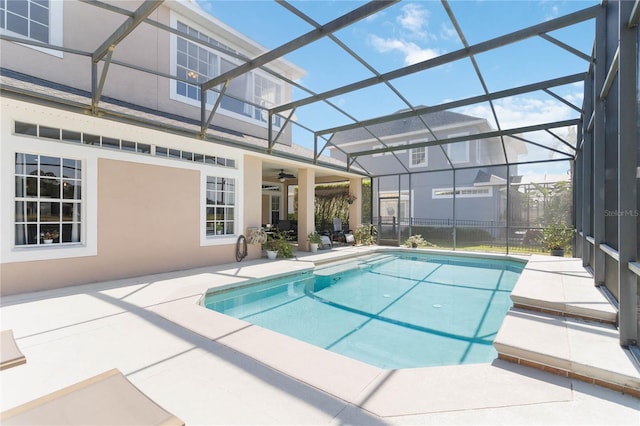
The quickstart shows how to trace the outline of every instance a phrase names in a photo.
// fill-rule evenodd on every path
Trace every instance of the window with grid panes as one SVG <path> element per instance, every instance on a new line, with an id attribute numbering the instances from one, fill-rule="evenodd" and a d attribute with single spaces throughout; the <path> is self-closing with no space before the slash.
<path id="1" fill-rule="evenodd" d="M 211 50 L 187 38 L 178 36 L 176 52 L 176 72 L 181 81 L 176 81 L 176 93 L 196 101 L 201 101 L 200 84 L 209 80 L 214 77 L 237 67 L 243 62 L 228 58 L 223 54 Z M 272 80 L 260 75 L 260 70 L 241 75 L 231 80 L 220 103 L 221 109 L 264 123 L 268 120 L 267 108 L 271 107 L 281 102 L 282 92 L 282 86 Z M 234 50 L 184 23 L 178 21 L 177 29 L 182 32 L 205 43 L 218 46 L 227 51 L 236 53 Z M 207 95 L 207 104 L 214 104 L 217 96 L 216 92 L 210 91 Z M 281 116 L 273 116 L 273 125 L 280 128 L 282 121 Z M 242 100 L 247 100 L 257 104 L 255 106 Z"/>
<path id="2" fill-rule="evenodd" d="M 235 234 L 235 208 L 236 202 L 235 198 L 236 192 L 235 179 L 225 177 L 207 176 L 206 189 L 206 236 L 227 235 Z"/>
<path id="3" fill-rule="evenodd" d="M 414 167 L 425 166 L 427 165 L 426 147 L 419 147 L 410 149 L 410 167 Z"/>
<path id="4" fill-rule="evenodd" d="M 15 246 L 38 246 L 48 244 L 80 243 L 82 226 L 81 216 L 82 200 L 82 164 L 80 160 L 52 156 L 22 153 L 16 153 L 15 158 Z"/>
<path id="5" fill-rule="evenodd" d="M 27 38 L 45 43 L 49 43 L 50 39 L 50 4 L 49 0 L 0 0 L 0 28 L 10 32 L 18 34 Z"/>

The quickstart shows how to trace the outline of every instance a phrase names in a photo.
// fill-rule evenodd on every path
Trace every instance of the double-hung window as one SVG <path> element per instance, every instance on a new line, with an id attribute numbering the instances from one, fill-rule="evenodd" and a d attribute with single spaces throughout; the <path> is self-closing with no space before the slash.
<path id="1" fill-rule="evenodd" d="M 82 161 L 74 159 L 23 153 L 16 153 L 15 158 L 15 246 L 35 246 L 51 244 L 81 243 L 82 171 Z"/>
<path id="2" fill-rule="evenodd" d="M 410 167 L 423 167 L 427 165 L 427 148 L 425 147 L 410 148 Z"/>
<path id="3" fill-rule="evenodd" d="M 235 234 L 236 187 L 236 181 L 232 178 L 213 176 L 207 176 L 206 187 L 206 235 L 209 236 Z"/>
<path id="4" fill-rule="evenodd" d="M 0 28 L 30 39 L 46 43 L 50 42 L 50 0 L 0 0 Z"/>
<path id="5" fill-rule="evenodd" d="M 208 80 L 219 73 L 217 68 L 218 62 L 217 55 L 193 42 L 181 37 L 177 37 L 177 51 L 176 70 L 177 76 L 183 80 L 176 83 L 176 91 L 178 95 L 184 96 L 200 102 L 201 97 L 200 84 Z M 194 37 L 201 38 L 200 33 L 181 23 L 178 23 L 178 30 L 186 33 Z M 208 37 L 202 35 L 204 41 L 208 41 Z"/>
<path id="6" fill-rule="evenodd" d="M 235 51 L 203 33 L 179 21 L 176 29 L 188 35 L 193 39 L 177 36 L 176 41 L 176 74 L 179 79 L 176 83 L 176 94 L 194 101 L 201 102 L 201 84 L 242 64 L 241 61 L 223 52 L 237 53 Z M 220 103 L 220 112 L 250 120 L 256 123 L 266 123 L 268 119 L 267 109 L 281 103 L 283 87 L 274 80 L 269 78 L 258 70 L 235 77 L 231 80 Z M 211 105 L 215 104 L 218 94 L 210 90 L 207 95 L 207 103 Z M 223 51 L 219 51 L 195 42 L 193 38 L 200 40 L 208 45 L 219 46 Z M 273 126 L 280 127 L 282 121 L 279 116 L 273 116 Z"/>

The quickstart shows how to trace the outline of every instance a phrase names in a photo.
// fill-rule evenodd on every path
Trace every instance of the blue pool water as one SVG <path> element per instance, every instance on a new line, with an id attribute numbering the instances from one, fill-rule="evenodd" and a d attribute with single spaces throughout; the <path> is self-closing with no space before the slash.
<path id="1" fill-rule="evenodd" d="M 208 308 L 379 367 L 389 369 L 491 362 L 497 355 L 492 342 L 511 304 L 510 293 L 525 264 L 517 261 L 404 252 L 387 252 L 372 255 L 343 263 L 317 269 L 311 272 L 257 282 L 238 288 L 208 293 L 204 304 Z"/>

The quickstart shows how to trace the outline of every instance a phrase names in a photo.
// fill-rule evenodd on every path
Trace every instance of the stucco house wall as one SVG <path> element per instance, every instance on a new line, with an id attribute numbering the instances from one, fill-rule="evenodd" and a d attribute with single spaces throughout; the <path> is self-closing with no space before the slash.
<path id="1" fill-rule="evenodd" d="M 177 36 L 159 28 L 143 23 L 113 49 L 113 62 L 109 67 L 102 94 L 107 97 L 144 107 L 200 121 L 200 101 L 176 95 L 175 82 L 163 75 L 177 75 L 176 62 L 176 44 Z M 0 67 L 85 91 L 92 91 L 91 56 L 21 45 L 2 40 L 0 44 L 1 52 Z M 91 54 L 126 20 L 127 16 L 74 0 L 51 2 L 51 44 L 66 47 L 73 46 L 74 50 Z M 161 24 L 175 28 L 178 20 L 233 49 L 239 54 L 252 58 L 264 52 L 264 48 L 207 14 L 191 1 L 175 0 L 164 3 L 148 17 Z M 210 124 L 253 136 L 265 138 L 267 134 L 267 123 L 231 113 L 220 108 Z M 305 72 L 287 61 L 279 60 L 269 65 L 275 71 L 292 79 L 301 77 Z M 111 1 L 106 2 L 118 8 L 134 10 L 141 4 L 137 1 Z M 291 126 L 287 126 L 277 141 L 290 146 L 292 142 Z M 292 89 L 290 85 L 282 84 L 282 102 L 291 100 Z M 128 67 L 118 65 L 119 60 L 159 74 L 153 75 Z M 104 66 L 104 60 L 98 64 L 98 81 Z M 241 61 L 228 57 L 239 65 Z M 219 51 L 208 50 L 220 55 Z"/>
<path id="2" fill-rule="evenodd" d="M 237 236 L 245 232 L 245 227 L 259 225 L 259 214 L 243 207 L 249 201 L 245 197 L 244 153 L 240 150 L 197 141 L 153 130 L 140 128 L 0 97 L 2 111 L 0 157 L 2 176 L 0 187 L 0 294 L 5 295 L 61 287 L 90 282 L 225 263 L 234 262 Z M 74 243 L 26 245 L 16 244 L 16 187 L 14 175 L 16 153 L 37 154 L 78 160 L 82 163 L 81 240 Z M 152 145 L 186 149 L 207 155 L 214 155 L 236 160 L 232 168 L 68 142 L 57 141 L 35 136 L 15 134 L 14 130 L 16 121 L 124 139 Z M 223 176 L 236 181 L 235 232 L 225 235 L 206 235 L 206 176 Z M 248 259 L 261 257 L 261 248 L 257 245 L 249 245 Z M 254 188 L 247 192 L 252 195 L 260 190 L 260 179 L 253 179 Z M 260 160 L 252 158 L 252 164 L 260 164 Z"/>
<path id="3" fill-rule="evenodd" d="M 213 117 L 214 134 L 221 135 L 227 143 L 219 144 L 111 120 L 103 120 L 88 109 L 81 114 L 73 107 L 75 100 L 85 106 L 92 89 L 92 77 L 99 81 L 107 58 L 97 63 L 97 73 L 92 76 L 91 54 L 128 19 L 126 15 L 74 0 L 50 2 L 50 45 L 64 47 L 64 51 L 0 40 L 0 65 L 4 84 L 27 90 L 37 90 L 43 97 L 0 97 L 0 295 L 72 286 L 76 284 L 235 262 L 237 236 L 262 223 L 260 211 L 254 200 L 260 199 L 264 156 L 230 146 L 229 139 L 267 138 L 267 123 L 220 108 Z M 181 122 L 193 130 L 201 122 L 200 101 L 177 94 L 176 82 L 166 76 L 177 76 L 177 35 L 144 22 L 115 47 L 102 92 L 101 104 L 110 102 L 109 109 L 138 113 L 143 121 L 151 117 L 169 122 Z M 48 244 L 42 231 L 47 227 L 40 204 L 50 204 L 45 198 L 30 199 L 21 192 L 37 177 L 18 174 L 17 155 L 33 159 L 52 158 L 74 161 L 81 165 L 81 179 L 70 182 L 80 198 L 70 203 L 63 199 L 56 201 L 62 210 L 76 202 L 74 224 L 57 223 L 64 232 L 65 226 L 73 227 L 73 242 L 60 237 Z M 148 18 L 176 29 L 179 21 L 238 54 L 255 58 L 266 49 L 203 11 L 195 2 L 184 0 L 165 1 Z M 234 225 L 220 234 L 211 228 L 219 216 L 207 190 L 223 181 L 234 185 L 234 206 L 224 214 L 224 221 Z M 283 59 L 269 63 L 270 69 L 293 80 L 302 76 L 304 71 Z M 135 11 L 142 1 L 106 1 L 109 7 Z M 120 141 L 145 146 L 142 153 L 112 146 Z M 281 82 L 281 103 L 291 100 L 292 87 Z M 261 246 L 248 244 L 248 260 L 261 257 Z M 278 143 L 292 144 L 290 128 L 279 136 Z M 197 52 L 226 57 L 209 45 Z M 30 134 L 15 130 L 18 122 L 36 130 Z M 47 96 L 65 100 L 51 108 Z M 229 54 L 226 59 L 237 64 L 243 63 Z M 65 139 L 64 132 L 70 132 L 78 140 Z M 6 36 L 23 37 L 2 29 Z M 194 161 L 184 159 L 193 152 Z M 268 75 L 258 69 L 255 75 Z M 52 138 L 51 132 L 63 132 Z M 135 67 L 156 73 L 145 73 Z M 218 183 L 206 181 L 213 177 Z"/>

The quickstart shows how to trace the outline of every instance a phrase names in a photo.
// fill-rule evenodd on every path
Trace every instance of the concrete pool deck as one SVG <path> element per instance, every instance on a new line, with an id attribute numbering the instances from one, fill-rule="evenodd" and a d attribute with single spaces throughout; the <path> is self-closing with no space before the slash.
<path id="1" fill-rule="evenodd" d="M 0 308 L 1 329 L 12 328 L 18 345 L 27 358 L 26 364 L 0 372 L 1 410 L 5 410 L 112 368 L 119 368 L 131 382 L 164 408 L 189 424 L 583 424 L 639 424 L 640 420 L 640 399 L 602 387 L 502 360 L 487 364 L 393 370 L 382 370 L 197 306 L 198 299 L 209 287 L 236 284 L 248 279 L 312 268 L 313 262 L 367 252 L 369 247 L 342 247 L 316 254 L 298 253 L 298 259 L 273 261 L 263 259 L 213 267 L 85 285 L 57 290 L 3 297 Z M 598 348 L 598 357 L 608 357 L 607 351 L 616 348 Z"/>

